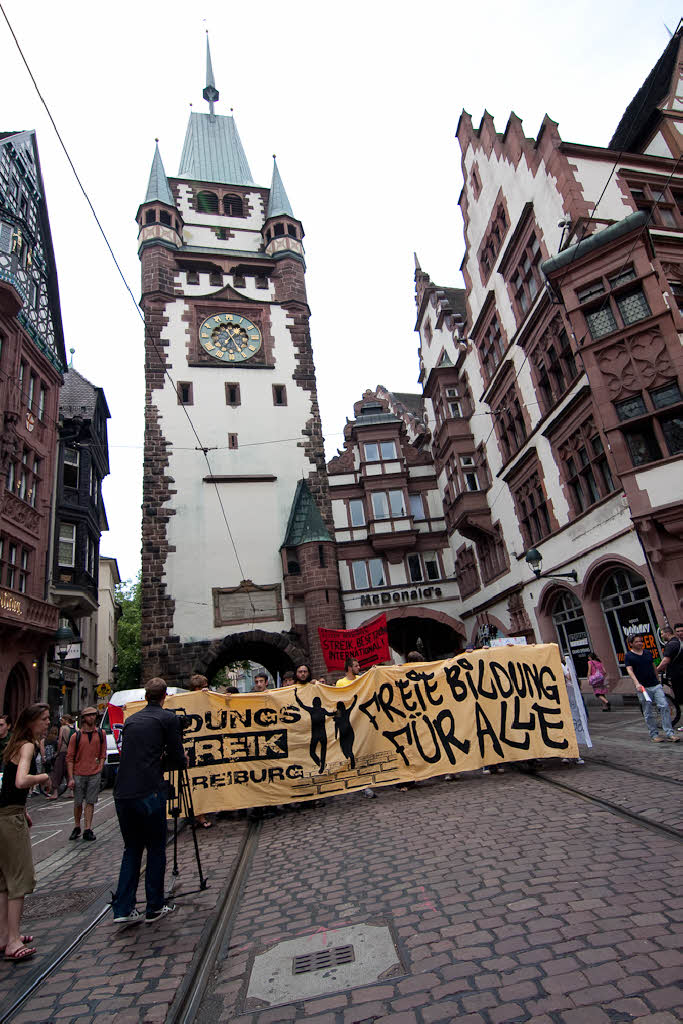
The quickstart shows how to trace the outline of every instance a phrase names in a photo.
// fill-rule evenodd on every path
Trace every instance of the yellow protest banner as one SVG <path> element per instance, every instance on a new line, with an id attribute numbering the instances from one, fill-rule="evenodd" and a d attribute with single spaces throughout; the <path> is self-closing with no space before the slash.
<path id="1" fill-rule="evenodd" d="M 580 756 L 557 645 L 538 645 L 476 650 L 445 661 L 372 668 L 344 689 L 315 683 L 235 696 L 202 691 L 168 697 L 164 706 L 183 717 L 183 739 L 189 762 L 188 772 L 196 813 L 305 801 L 343 793 L 532 758 Z M 126 717 L 145 705 L 139 701 L 126 707 Z"/>

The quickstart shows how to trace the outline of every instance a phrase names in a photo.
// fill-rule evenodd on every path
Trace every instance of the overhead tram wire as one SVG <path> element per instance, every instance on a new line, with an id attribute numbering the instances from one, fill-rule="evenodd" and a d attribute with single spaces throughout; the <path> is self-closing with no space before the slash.
<path id="1" fill-rule="evenodd" d="M 11 34 L 23 63 L 28 73 L 37 94 L 46 112 L 80 189 L 85 199 L 123 283 L 144 326 L 146 326 L 144 315 L 127 281 L 88 194 L 81 180 L 45 99 L 40 90 L 1 1 L 0 10 Z M 214 481 L 213 485 L 226 529 L 242 579 L 247 579 L 237 549 L 217 483 Z M 203 444 L 184 403 L 180 402 L 193 434 L 206 462 L 209 476 L 215 476 L 208 457 L 208 447 Z M 149 340 L 157 356 L 159 363 L 179 399 L 180 398 L 177 387 L 166 366 L 162 354 L 159 350 L 154 339 L 150 337 Z M 253 613 L 256 617 L 256 609 L 249 591 L 246 593 Z"/>

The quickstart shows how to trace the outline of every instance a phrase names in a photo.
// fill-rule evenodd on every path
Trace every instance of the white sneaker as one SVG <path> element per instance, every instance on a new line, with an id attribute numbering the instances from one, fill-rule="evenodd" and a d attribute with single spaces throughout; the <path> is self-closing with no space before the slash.
<path id="1" fill-rule="evenodd" d="M 163 905 L 159 910 L 153 911 L 147 911 L 145 918 L 145 923 L 151 923 L 158 920 L 163 917 L 176 910 L 176 904 Z"/>
<path id="2" fill-rule="evenodd" d="M 115 917 L 113 923 L 118 924 L 136 924 L 141 923 L 144 919 L 143 915 L 138 910 L 134 908 L 130 914 Z"/>

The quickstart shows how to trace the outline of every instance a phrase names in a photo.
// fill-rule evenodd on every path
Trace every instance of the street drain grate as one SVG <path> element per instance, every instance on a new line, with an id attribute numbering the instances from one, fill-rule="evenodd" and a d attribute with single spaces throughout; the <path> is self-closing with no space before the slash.
<path id="1" fill-rule="evenodd" d="M 100 885 L 96 887 L 87 887 L 76 890 L 54 891 L 40 891 L 26 897 L 22 917 L 33 920 L 52 917 L 58 918 L 81 912 L 92 904 L 98 896 L 102 895 L 108 890 Z"/>
<path id="2" fill-rule="evenodd" d="M 353 944 L 320 950 L 307 954 L 295 956 L 292 962 L 292 974 L 299 975 L 354 962 L 355 958 Z"/>

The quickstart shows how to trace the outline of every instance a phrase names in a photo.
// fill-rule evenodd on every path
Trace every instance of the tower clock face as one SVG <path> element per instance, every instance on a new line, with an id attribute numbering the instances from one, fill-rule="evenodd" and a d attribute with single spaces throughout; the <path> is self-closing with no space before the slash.
<path id="1" fill-rule="evenodd" d="M 247 361 L 260 350 L 262 343 L 261 333 L 254 323 L 244 316 L 234 313 L 217 313 L 207 318 L 201 325 L 199 332 L 199 339 L 202 346 L 212 357 L 229 364 Z"/>

